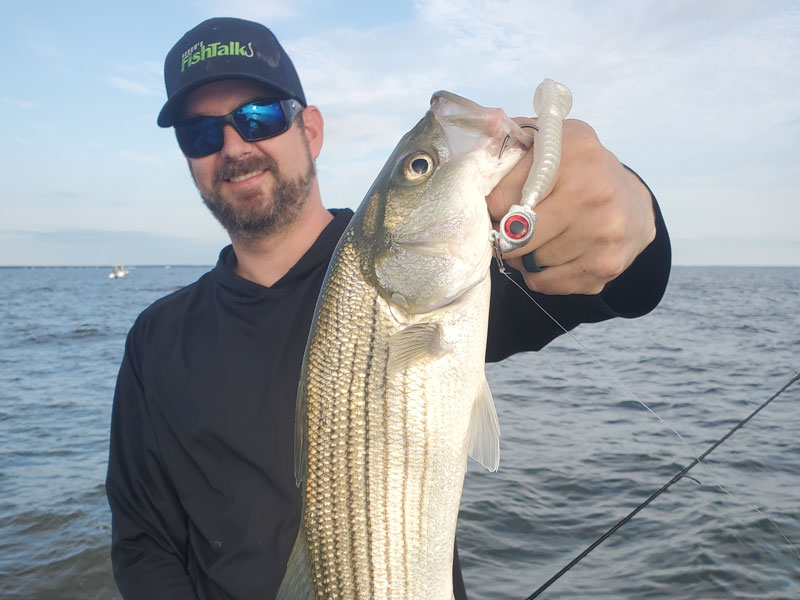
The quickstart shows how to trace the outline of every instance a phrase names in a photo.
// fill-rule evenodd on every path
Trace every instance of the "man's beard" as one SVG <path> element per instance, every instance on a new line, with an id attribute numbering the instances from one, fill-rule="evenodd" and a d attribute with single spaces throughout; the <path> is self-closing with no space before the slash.
<path id="1" fill-rule="evenodd" d="M 205 204 L 227 232 L 231 238 L 243 241 L 253 241 L 265 238 L 280 231 L 293 222 L 306 204 L 311 192 L 316 173 L 313 159 L 307 149 L 308 166 L 305 172 L 293 178 L 286 177 L 279 170 L 276 162 L 270 156 L 264 155 L 248 158 L 238 162 L 225 164 L 215 172 L 211 190 L 205 191 L 198 187 Z M 236 193 L 238 202 L 232 203 L 221 194 L 222 183 L 227 179 L 249 173 L 267 169 L 273 178 L 273 182 L 270 199 L 263 199 L 264 190 L 258 189 Z"/>

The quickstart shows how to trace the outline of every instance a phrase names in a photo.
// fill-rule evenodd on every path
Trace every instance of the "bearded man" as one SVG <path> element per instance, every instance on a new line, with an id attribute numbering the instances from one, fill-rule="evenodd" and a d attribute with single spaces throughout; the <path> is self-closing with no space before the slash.
<path id="1" fill-rule="evenodd" d="M 117 583 L 125 599 L 274 599 L 299 527 L 301 502 L 293 471 L 294 410 L 303 353 L 319 291 L 334 248 L 353 211 L 325 209 L 313 165 L 323 146 L 323 118 L 318 108 L 308 104 L 292 62 L 268 28 L 239 18 L 208 19 L 185 34 L 168 53 L 165 63 L 167 101 L 157 119 L 161 127 L 173 127 L 203 201 L 227 231 L 232 243 L 221 251 L 217 265 L 196 282 L 154 303 L 139 316 L 128 335 L 114 397 L 107 490 L 112 516 L 112 562 Z M 591 127 L 578 121 L 566 121 L 561 165 L 552 192 L 537 205 L 537 231 L 527 246 L 504 257 L 544 307 L 568 328 L 619 316 L 632 317 L 647 313 L 661 300 L 670 268 L 670 242 L 654 198 L 644 184 L 600 144 Z M 519 351 L 540 349 L 562 332 L 494 269 L 487 360 L 495 362 Z M 533 157 L 527 156 L 487 197 L 487 208 L 497 222 L 518 199 Z M 453 577 L 456 599 L 466 598 L 456 552 Z M 520 257 L 533 252 L 542 270 L 525 271 Z"/>

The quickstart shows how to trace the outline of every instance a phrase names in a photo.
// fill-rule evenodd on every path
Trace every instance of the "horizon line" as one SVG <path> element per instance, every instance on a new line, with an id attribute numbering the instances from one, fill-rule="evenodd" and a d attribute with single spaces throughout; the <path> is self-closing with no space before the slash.
<path id="1" fill-rule="evenodd" d="M 142 263 L 138 264 L 124 263 L 109 263 L 107 264 L 0 264 L 0 269 L 51 268 L 112 268 L 118 265 L 122 265 L 131 268 L 193 268 L 202 267 L 213 268 L 216 263 Z M 800 268 L 800 264 L 713 264 L 709 263 L 693 264 L 689 264 L 673 263 L 671 267 L 692 268 L 696 267 L 705 268 L 711 267 L 716 268 Z"/>

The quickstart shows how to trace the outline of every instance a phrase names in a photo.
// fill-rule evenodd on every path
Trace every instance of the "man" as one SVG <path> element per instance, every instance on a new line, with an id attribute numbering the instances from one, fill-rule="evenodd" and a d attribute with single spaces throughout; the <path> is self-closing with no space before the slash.
<path id="1" fill-rule="evenodd" d="M 293 476 L 294 405 L 301 361 L 315 303 L 332 251 L 352 212 L 324 209 L 314 169 L 323 141 L 323 120 L 318 108 L 308 105 L 292 62 L 269 30 L 255 23 L 234 19 L 211 19 L 188 31 L 166 56 L 165 77 L 168 99 L 158 118 L 159 126 L 173 127 L 205 204 L 228 231 L 232 245 L 222 250 L 217 266 L 193 284 L 158 301 L 142 313 L 129 333 L 114 398 L 107 490 L 113 521 L 112 559 L 116 581 L 125 599 L 194 598 L 272 598 L 278 589 L 299 524 L 301 500 Z M 617 316 L 638 316 L 651 310 L 661 299 L 669 271 L 669 240 L 652 196 L 642 182 L 605 150 L 587 125 L 573 120 L 565 125 L 564 149 L 559 175 L 549 196 L 536 207 L 540 217 L 530 245 L 506 257 L 512 266 L 522 269 L 520 256 L 535 250 L 535 261 L 547 269 L 519 275 L 546 308 L 568 328 Z M 495 271 L 487 359 L 497 361 L 517 351 L 540 349 L 561 331 Z M 489 210 L 497 221 L 518 198 L 531 160 L 528 156 L 487 198 Z M 453 571 L 457 598 L 466 598 L 456 557 Z"/>

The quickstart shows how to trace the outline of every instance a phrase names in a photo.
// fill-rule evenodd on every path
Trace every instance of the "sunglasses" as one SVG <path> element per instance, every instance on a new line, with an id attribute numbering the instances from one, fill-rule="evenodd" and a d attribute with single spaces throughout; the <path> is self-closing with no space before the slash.
<path id="1" fill-rule="evenodd" d="M 246 142 L 254 142 L 274 137 L 283 133 L 289 129 L 296 115 L 304 107 L 295 99 L 277 100 L 265 99 L 249 102 L 222 116 L 198 116 L 175 124 L 176 136 L 180 147 L 185 156 L 192 158 L 200 158 L 220 151 L 224 143 L 223 127 L 230 124 Z"/>

